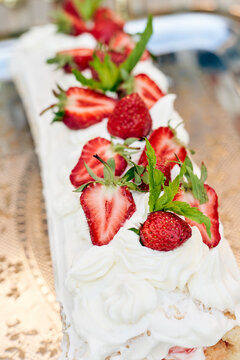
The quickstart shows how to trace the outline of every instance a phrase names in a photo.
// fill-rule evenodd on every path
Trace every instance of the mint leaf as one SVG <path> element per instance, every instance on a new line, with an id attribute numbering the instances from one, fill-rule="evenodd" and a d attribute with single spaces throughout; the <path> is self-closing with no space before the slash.
<path id="1" fill-rule="evenodd" d="M 99 6 L 102 1 L 103 0 L 73 0 L 73 2 L 77 11 L 82 18 L 86 21 L 91 19 L 96 10 Z"/>
<path id="2" fill-rule="evenodd" d="M 201 171 L 201 175 L 200 179 L 193 171 L 193 165 L 191 161 L 188 156 L 187 156 L 184 162 L 181 167 L 180 174 L 180 179 L 184 176 L 187 181 L 186 183 L 183 179 L 183 185 L 186 189 L 190 189 L 192 192 L 194 197 L 198 200 L 199 200 L 200 204 L 207 203 L 208 199 L 207 193 L 204 186 L 204 183 L 207 177 L 207 170 L 204 164 L 202 164 Z"/>
<path id="3" fill-rule="evenodd" d="M 208 200 L 207 194 L 206 191 L 204 187 L 204 183 L 197 177 L 189 167 L 187 167 L 187 170 L 192 188 L 192 192 L 195 198 L 199 200 L 200 204 L 206 203 Z"/>
<path id="4" fill-rule="evenodd" d="M 204 163 L 202 163 L 201 166 L 201 175 L 200 179 L 204 184 L 206 180 L 208 175 L 207 169 Z"/>
<path id="5" fill-rule="evenodd" d="M 180 185 L 179 180 L 179 176 L 177 176 L 174 180 L 169 182 L 168 186 L 163 185 L 163 195 L 157 200 L 155 209 L 156 211 L 161 210 L 163 210 L 167 205 L 168 204 L 173 201 L 174 198 L 178 191 Z"/>
<path id="6" fill-rule="evenodd" d="M 146 153 L 148 161 L 147 169 L 149 177 L 149 208 L 150 212 L 152 212 L 156 210 L 156 203 L 158 199 L 161 192 L 162 186 L 164 182 L 165 177 L 161 171 L 155 168 L 156 166 L 156 156 L 154 150 L 151 145 L 148 139 L 147 138 L 145 139 L 146 143 Z"/>
<path id="7" fill-rule="evenodd" d="M 127 73 L 131 73 L 131 72 L 135 66 L 139 61 L 140 60 L 148 42 L 153 33 L 152 20 L 152 15 L 148 17 L 147 25 L 144 31 L 141 36 L 141 37 L 139 41 L 126 60 L 120 65 L 120 69 L 126 70 Z"/>
<path id="8" fill-rule="evenodd" d="M 174 201 L 170 203 L 162 210 L 168 211 L 167 210 L 183 216 L 198 223 L 199 224 L 204 224 L 206 228 L 209 237 L 211 238 L 211 230 L 210 232 L 211 225 L 211 220 L 195 207 L 192 207 L 187 203 L 179 201 Z"/>

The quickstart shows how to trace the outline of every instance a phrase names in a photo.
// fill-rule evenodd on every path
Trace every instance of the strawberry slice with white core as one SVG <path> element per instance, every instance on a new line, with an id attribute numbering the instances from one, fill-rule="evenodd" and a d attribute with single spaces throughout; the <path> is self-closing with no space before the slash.
<path id="1" fill-rule="evenodd" d="M 149 109 L 162 97 L 165 95 L 155 82 L 148 76 L 145 74 L 139 74 L 134 77 L 134 92 L 137 92 L 146 104 Z"/>
<path id="2" fill-rule="evenodd" d="M 78 187 L 90 181 L 93 181 L 93 179 L 89 174 L 86 168 L 84 163 L 86 163 L 97 176 L 103 178 L 104 174 L 104 165 L 98 160 L 93 156 L 96 154 L 102 159 L 106 162 L 109 158 L 114 158 L 115 162 L 115 175 L 119 176 L 123 173 L 127 166 L 127 163 L 123 157 L 113 151 L 112 146 L 110 141 L 104 138 L 98 137 L 87 142 L 84 146 L 80 157 L 77 164 L 72 171 L 70 176 L 70 180 L 74 187 Z"/>
<path id="3" fill-rule="evenodd" d="M 149 141 L 153 148 L 155 152 L 157 159 L 160 159 L 169 161 L 169 165 L 172 169 L 175 165 L 175 163 L 170 161 L 177 161 L 176 155 L 183 163 L 185 159 L 187 154 L 185 147 L 180 144 L 176 139 L 173 131 L 168 127 L 160 127 L 152 132 L 149 138 Z M 139 161 L 139 165 L 147 166 L 148 163 L 146 153 L 146 147 L 141 155 Z"/>
<path id="4" fill-rule="evenodd" d="M 213 188 L 206 184 L 203 185 L 207 193 L 208 198 L 208 202 L 202 204 L 196 199 L 194 197 L 191 191 L 186 191 L 180 190 L 173 200 L 177 201 L 181 201 L 189 203 L 192 207 L 196 207 L 199 210 L 210 219 L 211 223 L 211 239 L 208 235 L 204 224 L 199 224 L 189 219 L 184 219 L 192 226 L 197 226 L 202 236 L 203 242 L 210 248 L 217 246 L 221 239 L 219 228 L 218 200 L 218 196 Z"/>
<path id="5" fill-rule="evenodd" d="M 75 87 L 71 87 L 66 92 L 66 102 L 64 108 L 63 122 L 70 128 L 75 130 L 79 129 L 83 129 L 88 127 L 101 121 L 112 113 L 117 101 L 103 94 L 93 91 L 93 90 Z"/>
<path id="6" fill-rule="evenodd" d="M 93 183 L 83 190 L 80 200 L 83 209 L 87 220 L 90 232 L 91 238 L 93 244 L 99 246 L 105 245 L 109 243 L 128 219 L 132 216 L 136 209 L 136 207 L 131 192 L 125 187 L 106 186 L 98 183 Z"/>

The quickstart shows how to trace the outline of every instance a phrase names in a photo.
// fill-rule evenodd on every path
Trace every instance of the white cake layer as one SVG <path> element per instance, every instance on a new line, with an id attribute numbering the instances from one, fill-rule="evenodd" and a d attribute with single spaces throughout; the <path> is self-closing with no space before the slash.
<path id="1" fill-rule="evenodd" d="M 26 109 L 40 162 L 49 228 L 49 237 L 54 269 L 57 298 L 63 308 L 65 323 L 62 359 L 95 360 L 103 360 L 112 354 L 111 359 L 120 360 L 159 360 L 167 355 L 170 347 L 177 346 L 198 349 L 190 356 L 185 356 L 180 360 L 204 360 L 202 347 L 216 344 L 225 333 L 240 322 L 240 274 L 233 255 L 224 237 L 218 246 L 211 250 L 202 242 L 198 228 L 193 228 L 193 235 L 183 246 L 168 253 L 157 252 L 141 246 L 136 235 L 127 229 L 138 226 L 146 219 L 148 210 L 148 194 L 133 194 L 138 210 L 118 233 L 108 246 L 98 247 L 92 245 L 85 216 L 80 206 L 78 194 L 72 192 L 73 188 L 69 180 L 69 174 L 79 158 L 83 146 L 89 139 L 99 136 L 110 138 L 106 128 L 106 120 L 85 130 L 71 131 L 62 123 L 50 125 L 52 118 L 51 111 L 40 117 L 40 111 L 56 101 L 50 90 L 55 88 L 57 83 L 66 90 L 70 86 L 79 85 L 72 75 L 66 75 L 61 70 L 53 71 L 53 67 L 46 64 L 46 60 L 60 50 L 79 47 L 95 47 L 95 40 L 89 35 L 83 35 L 76 38 L 56 34 L 53 24 L 33 29 L 19 41 L 12 64 L 14 78 Z M 173 108 L 175 95 L 169 94 L 159 100 L 151 110 L 153 129 L 167 125 L 170 118 L 173 128 L 183 120 Z M 163 91 L 167 91 L 167 78 L 150 62 L 139 62 L 133 73 L 145 72 L 156 81 Z M 183 143 L 188 144 L 188 135 L 182 124 L 177 129 L 177 136 Z M 228 319 L 224 316 L 223 311 L 230 311 L 238 316 L 236 321 Z"/>

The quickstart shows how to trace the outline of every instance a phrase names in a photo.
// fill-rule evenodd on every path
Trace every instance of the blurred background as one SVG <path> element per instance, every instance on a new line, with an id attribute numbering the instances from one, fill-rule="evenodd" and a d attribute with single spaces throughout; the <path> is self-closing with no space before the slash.
<path id="1" fill-rule="evenodd" d="M 105 4 L 112 7 L 125 17 L 133 18 L 143 16 L 147 13 L 158 14 L 187 11 L 200 11 L 215 12 L 223 14 L 228 14 L 235 17 L 240 17 L 240 0 L 106 0 Z M 47 23 L 49 12 L 55 7 L 59 0 L 0 0 L 0 36 L 5 37 L 11 34 L 15 34 L 25 30 L 32 26 Z"/>

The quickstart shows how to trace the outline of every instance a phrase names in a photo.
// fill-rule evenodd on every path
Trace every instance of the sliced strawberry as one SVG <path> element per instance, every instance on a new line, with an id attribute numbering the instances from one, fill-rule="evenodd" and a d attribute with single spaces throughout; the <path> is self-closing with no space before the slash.
<path id="1" fill-rule="evenodd" d="M 64 50 L 58 52 L 56 56 L 61 56 L 61 55 L 69 57 L 69 61 L 67 62 L 66 63 L 64 67 L 65 71 L 70 72 L 72 71 L 72 67 L 71 64 L 73 61 L 76 65 L 75 69 L 76 68 L 81 71 L 82 71 L 88 68 L 88 66 L 89 62 L 93 59 L 93 55 L 94 49 L 81 48 L 80 49 L 76 49 Z"/>
<path id="2" fill-rule="evenodd" d="M 127 34 L 122 31 L 119 31 L 114 37 L 111 41 L 110 46 L 110 48 L 116 51 L 121 52 L 128 54 L 132 51 L 136 44 L 130 35 Z M 144 61 L 148 59 L 149 59 L 150 55 L 148 51 L 146 50 L 145 50 L 142 56 L 141 60 Z"/>
<path id="3" fill-rule="evenodd" d="M 173 131 L 168 127 L 160 127 L 152 132 L 149 138 L 149 141 L 155 151 L 157 159 L 162 159 L 170 161 L 176 161 L 175 153 L 183 163 L 187 154 L 185 147 L 178 143 L 178 142 L 175 138 Z M 146 146 L 139 160 L 139 164 L 146 166 L 148 162 L 147 163 L 146 150 Z M 173 168 L 176 163 L 170 163 L 170 167 Z"/>
<path id="4" fill-rule="evenodd" d="M 88 173 L 84 164 L 85 163 L 90 167 L 97 176 L 103 178 L 104 174 L 104 168 L 103 164 L 92 155 L 98 154 L 97 155 L 106 162 L 110 158 L 114 158 L 115 162 L 115 175 L 119 176 L 123 173 L 127 166 L 127 163 L 123 157 L 113 151 L 110 141 L 104 138 L 98 137 L 87 142 L 83 147 L 82 152 L 77 164 L 72 171 L 70 176 L 70 180 L 74 187 L 79 187 L 83 184 L 94 180 Z"/>
<path id="5" fill-rule="evenodd" d="M 103 119 L 111 114 L 115 106 L 116 100 L 94 91 L 93 90 L 75 87 L 72 87 L 67 90 L 65 94 L 66 96 L 63 107 L 64 114 L 62 120 L 65 124 L 65 125 L 74 130 L 86 128 L 90 126 L 103 120 Z"/>
<path id="6" fill-rule="evenodd" d="M 162 97 L 165 95 L 155 82 L 145 74 L 140 74 L 134 77 L 134 91 L 138 93 L 144 101 L 149 109 Z"/>
<path id="7" fill-rule="evenodd" d="M 173 200 L 177 201 L 181 201 L 189 203 L 193 207 L 197 208 L 205 215 L 210 218 L 211 224 L 211 239 L 208 235 L 204 224 L 199 224 L 191 220 L 186 218 L 186 221 L 192 226 L 197 226 L 202 236 L 203 242 L 210 248 L 217 246 L 220 241 L 221 237 L 219 231 L 219 226 L 218 203 L 218 197 L 214 189 L 205 183 L 204 186 L 208 196 L 208 202 L 201 204 L 198 200 L 194 198 L 191 191 L 184 192 L 183 190 L 180 190 Z"/>
<path id="8" fill-rule="evenodd" d="M 111 135 L 121 137 L 119 138 L 125 139 L 131 137 L 141 138 L 145 136 L 150 132 L 152 124 L 152 120 L 148 109 L 143 101 L 137 93 L 133 93 L 125 97 L 120 100 L 116 105 L 113 112 L 109 117 L 108 124 L 108 130 Z"/>
<path id="9" fill-rule="evenodd" d="M 97 183 L 93 183 L 83 190 L 80 200 L 83 209 L 87 220 L 90 232 L 91 238 L 93 244 L 99 246 L 108 244 L 113 238 L 124 224 L 126 220 L 132 216 L 136 209 L 136 207 L 131 192 L 125 187 L 119 187 L 107 186 Z"/>

